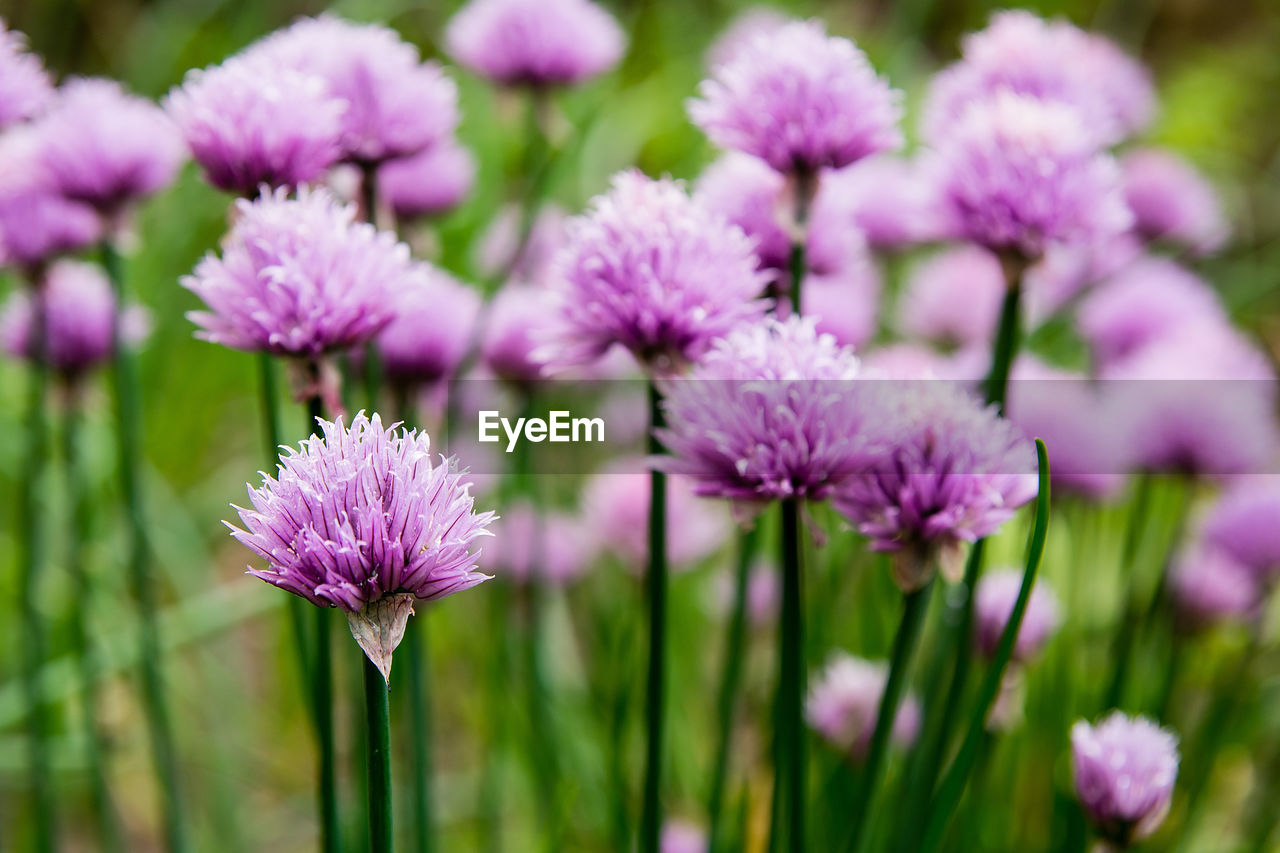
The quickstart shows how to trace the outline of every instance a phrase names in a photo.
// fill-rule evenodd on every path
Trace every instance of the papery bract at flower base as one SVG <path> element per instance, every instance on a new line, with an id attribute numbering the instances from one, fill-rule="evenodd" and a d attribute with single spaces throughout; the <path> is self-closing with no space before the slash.
<path id="1" fill-rule="evenodd" d="M 1080 720 L 1071 729 L 1075 790 L 1085 813 L 1102 836 L 1125 847 L 1150 835 L 1163 821 L 1169 810 L 1179 765 L 1178 743 L 1175 735 L 1146 718 L 1131 718 L 1115 710 L 1095 726 Z"/>

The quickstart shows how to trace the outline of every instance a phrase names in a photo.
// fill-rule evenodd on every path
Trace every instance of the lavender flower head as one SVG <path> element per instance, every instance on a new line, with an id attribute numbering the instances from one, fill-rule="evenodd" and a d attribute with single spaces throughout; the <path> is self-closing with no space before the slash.
<path id="1" fill-rule="evenodd" d="M 750 567 L 745 594 L 745 610 L 748 623 L 755 629 L 764 629 L 770 626 L 776 618 L 780 607 L 780 572 L 776 564 L 768 561 L 758 561 Z M 716 615 L 724 617 L 729 615 L 734 604 L 736 579 L 731 571 L 715 575 L 710 592 L 711 611 Z"/>
<path id="2" fill-rule="evenodd" d="M 829 36 L 819 21 L 790 22 L 772 31 L 762 32 L 735 51 L 729 61 L 715 69 L 711 78 L 700 84 L 700 98 L 688 102 L 689 115 L 716 145 L 758 157 L 782 174 L 813 174 L 824 168 L 841 168 L 873 154 L 899 147 L 903 140 L 898 126 L 902 113 L 899 94 L 875 74 L 865 55 L 850 40 Z"/>
<path id="3" fill-rule="evenodd" d="M 507 577 L 518 583 L 527 583 L 536 579 L 555 585 L 566 585 L 577 579 L 588 567 L 600 548 L 597 539 L 580 519 L 561 512 L 542 513 L 526 502 L 519 502 L 504 510 L 504 515 L 490 526 L 495 541 L 486 550 L 486 563 L 499 577 Z"/>
<path id="4" fill-rule="evenodd" d="M 888 678 L 887 667 L 882 663 L 869 661 L 841 652 L 833 655 L 811 687 L 806 701 L 805 716 L 810 726 L 824 739 L 855 761 L 865 758 L 875 728 L 880 701 Z M 915 741 L 920 723 L 920 711 L 918 703 L 912 695 L 906 695 L 898 709 L 891 733 L 892 740 L 901 747 L 908 747 Z"/>
<path id="5" fill-rule="evenodd" d="M 359 413 L 348 428 L 340 422 L 319 421 L 320 431 L 281 457 L 277 477 L 265 476 L 261 488 L 248 487 L 252 509 L 236 507 L 244 528 L 229 524 L 233 537 L 268 562 L 265 569 L 250 569 L 248 573 L 322 607 L 335 606 L 346 611 L 356 640 L 386 677 L 415 599 L 433 601 L 476 585 L 490 578 L 477 570 L 478 544 L 494 514 L 476 512 L 469 488 L 453 459 L 432 460 L 429 436 L 419 431 L 384 429 L 377 413 L 370 419 Z"/>
<path id="6" fill-rule="evenodd" d="M 152 194 L 171 184 L 186 154 L 185 145 L 172 121 L 153 102 L 127 93 L 117 82 L 105 78 L 76 79 L 63 84 L 51 109 L 37 122 L 42 145 L 41 158 L 62 195 L 90 205 L 107 215 L 124 205 Z"/>
<path id="7" fill-rule="evenodd" d="M 449 21 L 445 35 L 448 51 L 460 64 L 499 84 L 532 86 L 573 85 L 607 71 L 619 61 L 626 46 L 625 36 L 611 15 L 600 6 L 588 0 L 472 0 Z"/>
<path id="8" fill-rule="evenodd" d="M 456 86 L 437 62 L 422 62 L 416 48 L 387 27 L 374 24 L 356 24 L 331 15 L 302 19 L 251 47 L 250 53 L 263 55 L 280 66 L 321 78 L 330 96 L 347 104 L 341 118 L 340 142 L 343 160 L 372 164 L 420 152 L 452 134 L 459 121 Z"/>
<path id="9" fill-rule="evenodd" d="M 975 614 L 974 637 L 978 649 L 985 658 L 993 657 L 1012 613 L 1021 588 L 1022 572 L 1011 568 L 986 573 L 977 584 L 974 601 Z M 1024 663 L 1038 655 L 1058 627 L 1060 620 L 1058 600 L 1052 591 L 1042 580 L 1033 587 L 1013 649 L 1013 660 Z"/>
<path id="10" fill-rule="evenodd" d="M 999 258 L 980 246 L 964 245 L 947 249 L 925 260 L 914 269 L 900 298 L 898 309 L 900 329 L 907 335 L 958 348 L 985 344 L 991 340 L 1006 288 L 1005 280 Z"/>
<path id="11" fill-rule="evenodd" d="M 995 92 L 1008 91 L 1064 105 L 1078 112 L 1085 125 L 1097 129 L 1104 144 L 1115 143 L 1148 125 L 1154 113 L 1156 98 L 1151 80 L 1143 66 L 1105 38 L 1082 31 L 1066 21 L 1046 21 L 1029 12 L 1017 10 L 994 13 L 987 29 L 967 36 L 963 41 L 962 60 L 938 73 L 931 85 L 924 111 L 924 135 L 933 142 L 944 138 L 972 103 L 988 98 Z"/>
<path id="12" fill-rule="evenodd" d="M 839 346 L 831 335 L 819 334 L 813 319 L 793 317 L 783 321 L 768 319 L 740 328 L 716 344 L 687 378 L 664 382 L 666 426 L 658 435 L 670 454 L 659 461 L 667 471 L 692 477 L 699 494 L 752 502 L 794 498 L 821 500 L 869 463 L 870 453 L 863 432 L 866 405 L 852 383 L 860 368 L 851 350 Z"/>
<path id="13" fill-rule="evenodd" d="M 932 578 L 936 560 L 948 576 L 959 568 L 960 544 L 989 536 L 1012 517 L 1017 508 L 1036 495 L 1035 455 L 1032 445 L 1015 426 L 999 417 L 994 407 L 984 407 L 957 383 L 924 380 L 883 383 L 861 404 L 877 414 L 867 422 L 872 445 L 888 449 L 879 453 L 866 473 L 849 478 L 834 497 L 835 507 L 853 521 L 875 550 L 895 553 L 894 577 L 905 591 L 918 590 Z"/>
<path id="14" fill-rule="evenodd" d="M 459 205 L 471 190 L 475 178 L 476 162 L 470 151 L 452 139 L 445 139 L 415 155 L 388 161 L 380 166 L 378 172 L 378 187 L 398 220 L 403 222 L 444 214 Z"/>
<path id="15" fill-rule="evenodd" d="M 1259 576 L 1254 570 L 1238 561 L 1224 548 L 1212 543 L 1202 541 L 1194 543 L 1179 554 L 1171 568 L 1170 585 L 1174 605 L 1180 625 L 1191 630 L 1203 629 L 1223 621 L 1252 619 L 1257 615 L 1264 598 Z"/>
<path id="16" fill-rule="evenodd" d="M 393 383 L 408 386 L 435 383 L 450 377 L 461 362 L 473 337 L 481 306 L 481 297 L 477 292 L 435 267 L 420 262 L 390 292 L 394 317 L 378 334 L 377 341 L 384 371 Z"/>
<path id="17" fill-rule="evenodd" d="M 355 207 L 336 203 L 326 190 L 301 190 L 295 200 L 280 188 L 252 202 L 237 201 L 238 217 L 223 245 L 221 258 L 210 252 L 181 283 L 202 299 L 209 310 L 192 312 L 187 316 L 202 329 L 196 336 L 232 348 L 314 359 L 330 351 L 349 348 L 367 342 L 391 320 L 393 299 L 399 290 L 410 285 L 415 272 L 407 247 L 388 232 L 380 232 L 371 225 L 355 221 Z"/>
<path id="18" fill-rule="evenodd" d="M 1099 152 L 1098 140 L 1071 107 L 1002 90 L 970 106 L 935 145 L 930 167 L 940 188 L 940 202 L 947 227 L 962 237 L 997 252 L 1015 253 L 1025 259 L 1036 260 L 1052 244 L 1095 244 L 1130 227 L 1132 219 L 1123 199 L 1119 168 L 1110 156 Z"/>
<path id="19" fill-rule="evenodd" d="M 1280 478 L 1265 475 L 1244 478 L 1230 486 L 1211 508 L 1204 521 L 1202 532 L 1206 541 L 1249 569 L 1261 584 L 1270 585 L 1280 579 L 1280 517 Z"/>
<path id="20" fill-rule="evenodd" d="M 1126 201 L 1134 215 L 1136 231 L 1148 240 L 1167 240 L 1200 253 L 1212 252 L 1224 245 L 1229 232 L 1220 203 L 1212 186 L 1188 163 L 1171 153 L 1155 149 L 1137 149 L 1126 154 L 1121 161 Z"/>
<path id="21" fill-rule="evenodd" d="M 873 249 L 898 250 L 919 243 L 941 240 L 944 236 L 944 224 L 939 215 L 936 187 L 929 181 L 916 160 L 888 154 L 883 154 L 864 159 L 846 168 L 824 173 L 819 198 L 827 199 L 832 209 L 847 210 Z"/>
<path id="22" fill-rule="evenodd" d="M 1170 807 L 1179 765 L 1178 741 L 1174 734 L 1143 717 L 1131 718 L 1119 711 L 1114 711 L 1094 727 L 1080 720 L 1071 729 L 1076 794 L 1086 814 L 1100 835 L 1123 848 L 1152 834 L 1163 821 Z"/>
<path id="23" fill-rule="evenodd" d="M 182 86 L 174 89 L 164 101 L 165 109 L 178 126 L 192 154 L 213 186 L 245 197 L 255 194 L 262 183 L 274 187 L 293 187 L 320 179 L 342 154 L 340 141 L 347 104 L 331 94 L 323 79 L 282 65 L 270 57 L 253 52 L 226 60 L 222 65 L 188 71 Z"/>
<path id="24" fill-rule="evenodd" d="M 38 132 L 29 125 L 10 129 L 0 136 L 0 268 L 11 267 L 31 273 L 59 254 L 75 252 L 91 245 L 99 239 L 102 231 L 102 221 L 90 207 L 68 199 L 60 193 L 40 158 L 41 143 Z"/>
<path id="25" fill-rule="evenodd" d="M 740 230 L 690 199 L 678 181 L 649 179 L 635 170 L 615 175 L 610 193 L 596 198 L 589 213 L 570 223 L 568 245 L 558 254 L 553 285 L 560 302 L 563 330 L 545 352 L 549 361 L 573 364 L 593 361 L 615 343 L 628 348 L 640 363 L 660 374 L 674 372 L 700 357 L 714 340 L 764 313 L 764 304 L 754 300 L 764 290 L 765 276 L 757 270 L 751 240 Z"/>
<path id="26" fill-rule="evenodd" d="M 747 9 L 738 14 L 716 38 L 707 50 L 707 68 L 712 71 L 728 63 L 745 47 L 761 35 L 774 33 L 793 20 L 780 12 L 768 6 L 758 6 Z"/>
<path id="27" fill-rule="evenodd" d="M 47 364 L 67 381 L 74 381 L 108 359 L 113 354 L 113 331 L 115 300 L 109 282 L 97 266 L 69 261 L 57 261 L 48 268 L 37 292 L 43 301 L 44 317 L 44 355 Z M 33 359 L 33 295 L 26 291 L 15 291 L 10 296 L 0 316 L 0 348 L 16 358 Z M 136 306 L 129 306 L 122 316 L 124 338 L 129 344 L 137 343 L 145 337 L 149 326 L 146 312 Z"/>
<path id="28" fill-rule="evenodd" d="M 659 843 L 659 853 L 703 853 L 707 850 L 708 840 L 706 831 L 700 825 L 684 820 L 672 819 L 664 822 Z"/>
<path id="29" fill-rule="evenodd" d="M 52 96 L 53 85 L 40 57 L 28 51 L 26 37 L 19 31 L 8 29 L 4 19 L 0 17 L 0 129 L 32 117 L 40 111 Z"/>
<path id="30" fill-rule="evenodd" d="M 511 283 L 501 289 L 493 297 L 483 321 L 481 356 L 486 367 L 498 378 L 516 385 L 529 385 L 544 378 L 545 364 L 539 356 L 544 338 L 552 334 L 558 323 L 559 311 L 554 295 L 545 289 L 526 284 Z"/>

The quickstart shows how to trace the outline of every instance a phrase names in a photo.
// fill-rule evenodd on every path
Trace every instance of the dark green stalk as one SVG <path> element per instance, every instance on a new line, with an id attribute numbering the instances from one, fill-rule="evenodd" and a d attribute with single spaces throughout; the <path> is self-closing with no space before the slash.
<path id="1" fill-rule="evenodd" d="M 412 803 L 414 819 L 413 850 L 417 853 L 427 853 L 432 849 L 433 827 L 431 781 L 431 758 L 432 716 L 429 689 L 429 630 L 428 614 L 424 611 L 414 617 L 405 640 L 409 673 L 408 686 L 411 723 L 410 750 L 413 776 Z"/>
<path id="2" fill-rule="evenodd" d="M 780 561 L 783 576 L 779 634 L 779 655 L 780 675 L 777 699 L 777 716 L 775 738 L 775 790 L 781 791 L 772 834 L 775 838 L 785 837 L 788 851 L 805 850 L 807 759 L 803 706 L 805 688 L 803 596 L 799 511 L 800 505 L 797 499 L 787 499 L 780 503 L 781 526 Z"/>
<path id="3" fill-rule="evenodd" d="M 480 794 L 486 850 L 495 853 L 502 850 L 505 817 L 503 805 L 504 793 L 504 754 L 507 744 L 508 702 L 495 702 L 489 716 L 489 741 L 485 746 L 486 755 Z M 504 630 L 500 632 L 499 641 L 493 644 L 491 666 L 489 674 L 489 696 L 504 696 L 509 689 L 511 678 L 510 651 L 507 640 L 508 632 Z M 506 625 L 511 610 L 510 585 L 498 584 L 490 596 L 490 625 Z"/>
<path id="4" fill-rule="evenodd" d="M 367 752 L 368 768 L 368 795 L 371 853 L 391 853 L 393 841 L 389 693 L 389 685 L 376 665 L 366 656 L 362 656 L 364 673 L 365 703 L 368 738 Z"/>
<path id="5" fill-rule="evenodd" d="M 649 610 L 649 656 L 646 704 L 646 763 L 644 779 L 639 853 L 657 853 L 659 846 L 662 820 L 660 796 L 665 720 L 667 556 L 666 549 L 666 478 L 662 472 L 655 470 L 651 472 L 651 489 L 648 528 L 649 536 L 649 563 L 646 581 Z M 649 382 L 649 430 L 648 447 L 651 454 L 661 454 L 662 447 L 654 432 L 662 426 L 661 396 L 656 384 Z"/>
<path id="6" fill-rule="evenodd" d="M 26 417 L 25 451 L 19 486 L 17 527 L 20 532 L 17 551 L 19 598 L 23 627 L 23 683 L 27 707 L 27 728 L 34 850 L 38 853 L 54 853 L 58 846 L 55 801 L 49 766 L 49 716 L 46 712 L 40 672 L 45 656 L 45 628 L 37 600 L 37 582 L 42 574 L 44 559 L 44 516 L 38 504 L 38 494 L 47 454 L 45 413 L 49 372 L 46 339 L 46 318 L 42 281 L 32 278 L 31 359 Z"/>
<path id="7" fill-rule="evenodd" d="M 858 792 L 849 818 L 850 834 L 846 849 L 854 853 L 860 851 L 865 837 L 869 814 L 883 773 L 890 737 L 899 706 L 908 682 L 913 656 L 921 634 L 933 583 L 931 579 L 927 585 L 905 595 L 903 613 L 893 645 L 888 679 L 878 709 L 876 724 L 858 785 Z"/>
<path id="8" fill-rule="evenodd" d="M 81 415 L 76 389 L 72 387 L 64 414 L 64 427 L 62 431 L 64 471 L 71 514 L 67 544 L 67 567 L 76 595 L 71 607 L 71 622 L 75 643 L 83 706 L 85 747 L 95 814 L 103 850 L 115 853 L 124 849 L 121 831 L 107 779 L 105 747 L 98 723 L 98 684 L 100 672 L 96 648 L 89 635 L 86 615 L 92 610 L 95 599 L 95 580 L 85 567 L 83 559 L 83 544 L 88 534 L 90 506 L 86 493 L 80 454 L 81 435 L 80 428 Z"/>
<path id="9" fill-rule="evenodd" d="M 716 747 L 708 805 L 708 851 L 718 850 L 720 816 L 722 811 L 737 694 L 741 676 L 746 629 L 746 614 L 750 573 L 759 537 L 758 529 L 754 527 L 740 534 L 732 606 L 727 631 L 724 651 L 725 655 L 717 701 L 716 728 L 718 742 Z"/>
<path id="10" fill-rule="evenodd" d="M 364 380 L 366 395 L 366 406 L 370 413 L 378 412 L 382 379 L 382 361 L 376 341 L 371 340 L 364 347 Z M 361 214 L 365 222 L 377 227 L 378 200 L 377 183 L 377 166 L 371 163 L 359 163 L 361 177 L 360 184 Z"/>
<path id="11" fill-rule="evenodd" d="M 174 853 L 187 849 L 178 766 L 163 678 L 163 650 L 157 618 L 156 583 L 151 570 L 142 491 L 139 475 L 141 470 L 141 431 L 139 382 L 132 352 L 122 335 L 121 318 L 125 303 L 122 258 L 109 240 L 101 245 L 102 261 L 112 285 L 116 306 L 113 325 L 114 371 L 116 398 L 117 438 L 121 485 L 129 526 L 128 579 L 139 617 L 139 637 L 143 701 L 157 778 L 162 798 L 164 830 L 168 850 Z"/>
<path id="12" fill-rule="evenodd" d="M 930 853 L 940 846 L 951 816 L 959 802 L 984 740 L 988 715 L 1001 687 L 1005 671 L 1011 658 L 1044 551 L 1048 528 L 1050 489 L 1048 456 L 1043 441 L 1036 439 L 1039 479 L 1036 512 L 1020 591 L 982 684 L 967 734 L 956 756 L 942 781 L 930 807 L 922 850 Z"/>
<path id="13" fill-rule="evenodd" d="M 992 353 L 990 372 L 984 382 L 984 395 L 987 402 L 997 407 L 1004 414 L 1010 372 L 1017 355 L 1020 344 L 1020 304 L 1022 289 L 1022 275 L 1026 267 L 1026 261 L 1019 257 L 1008 256 L 1002 259 L 1006 287 Z"/>
<path id="14" fill-rule="evenodd" d="M 817 186 L 817 175 L 806 170 L 799 170 L 794 175 L 794 190 L 793 233 L 789 262 L 789 269 L 791 282 L 790 299 L 793 312 L 798 315 L 802 309 L 802 289 L 807 270 L 806 248 L 807 240 L 807 227 L 810 209 Z"/>

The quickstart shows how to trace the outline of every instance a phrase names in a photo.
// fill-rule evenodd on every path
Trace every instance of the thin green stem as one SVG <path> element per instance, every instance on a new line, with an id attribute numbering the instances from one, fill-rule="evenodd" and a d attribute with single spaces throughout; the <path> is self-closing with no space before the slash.
<path id="1" fill-rule="evenodd" d="M 1035 519 L 1027 552 L 1027 558 L 1019 594 L 979 691 L 978 698 L 965 739 L 941 783 L 929 811 L 924 843 L 921 849 L 930 853 L 940 846 L 951 817 L 962 795 L 983 744 L 990 710 L 1000 690 L 1005 672 L 1012 655 L 1043 555 L 1048 530 L 1050 491 L 1049 464 L 1044 442 L 1036 438 L 1039 477 Z"/>
<path id="2" fill-rule="evenodd" d="M 393 824 L 390 733 L 389 687 L 380 670 L 368 657 L 362 655 L 364 675 L 365 703 L 368 742 L 367 749 L 369 823 L 371 853 L 391 853 L 393 845 Z"/>
<path id="3" fill-rule="evenodd" d="M 1005 291 L 993 349 L 990 371 L 984 382 L 984 395 L 987 402 L 996 406 L 1003 415 L 1005 409 L 1010 371 L 1017 355 L 1020 344 L 1020 305 L 1022 290 L 1022 276 L 1027 263 L 1021 258 L 1007 257 L 1002 259 L 1005 278 Z"/>
<path id="4" fill-rule="evenodd" d="M 371 340 L 364 346 L 364 382 L 366 394 L 366 407 L 370 414 L 379 410 L 383 370 L 381 355 L 375 340 Z M 365 222 L 377 227 L 378 202 L 377 167 L 374 163 L 361 163 L 359 167 L 360 171 L 360 212 Z"/>
<path id="5" fill-rule="evenodd" d="M 113 324 L 114 374 L 116 396 L 116 426 L 121 488 L 129 526 L 128 577 L 132 596 L 138 611 L 140 654 L 143 700 L 154 764 L 162 800 L 164 829 L 167 848 L 171 853 L 187 850 L 179 771 L 163 677 L 163 649 L 157 619 L 156 581 L 152 573 L 141 483 L 141 419 L 140 386 L 133 354 L 122 333 L 122 314 L 126 303 L 122 258 L 109 239 L 101 244 L 102 261 L 112 285 L 116 307 Z"/>
<path id="6" fill-rule="evenodd" d="M 432 713 L 429 688 L 429 629 L 428 614 L 425 610 L 414 617 L 405 640 L 409 672 L 408 687 L 411 724 L 409 741 L 413 776 L 412 805 L 414 819 L 413 850 L 417 853 L 429 853 L 433 848 L 434 833 L 431 784 L 432 774 L 431 765 Z"/>
<path id="7" fill-rule="evenodd" d="M 779 713 L 780 747 L 775 768 L 775 786 L 786 784 L 782 804 L 788 849 L 796 853 L 805 850 L 807 766 L 806 731 L 803 719 L 803 706 L 805 689 L 803 587 L 799 512 L 800 504 L 795 498 L 781 501 L 780 562 L 783 574 L 779 649 L 781 673 L 778 702 Z"/>
<path id="8" fill-rule="evenodd" d="M 646 582 L 649 611 L 649 656 L 646 704 L 646 755 L 640 836 L 640 853 L 656 853 L 659 848 L 662 819 L 660 795 L 665 722 L 667 556 L 666 547 L 666 477 L 661 471 L 653 470 L 650 475 L 650 501 L 648 525 L 649 563 Z M 649 450 L 651 454 L 662 453 L 662 448 L 654 432 L 662 426 L 661 396 L 655 383 L 649 382 Z"/>
<path id="9" fill-rule="evenodd" d="M 751 566 L 754 559 L 759 537 L 758 529 L 754 527 L 740 534 L 732 603 L 725 641 L 724 657 L 716 708 L 716 731 L 718 739 L 713 766 L 711 787 L 708 799 L 708 850 L 717 851 L 720 834 L 720 821 L 725 791 L 737 694 L 741 676 L 745 643 L 747 603 Z"/>
<path id="10" fill-rule="evenodd" d="M 807 228 L 810 210 L 817 186 L 817 175 L 806 171 L 798 171 L 794 176 L 794 190 L 793 233 L 789 261 L 789 269 L 791 286 L 789 295 L 792 311 L 798 316 L 802 311 L 802 290 L 807 271 L 806 245 L 807 241 Z"/>

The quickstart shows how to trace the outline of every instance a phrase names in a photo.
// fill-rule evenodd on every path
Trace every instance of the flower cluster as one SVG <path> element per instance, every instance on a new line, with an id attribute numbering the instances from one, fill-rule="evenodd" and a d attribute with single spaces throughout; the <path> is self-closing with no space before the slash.
<path id="1" fill-rule="evenodd" d="M 35 116 L 45 105 L 52 95 L 53 86 L 40 58 L 28 51 L 25 37 L 22 33 L 8 29 L 4 20 L 0 17 L 0 129 Z"/>
<path id="2" fill-rule="evenodd" d="M 1176 736 L 1145 718 L 1130 718 L 1119 712 L 1114 712 L 1094 726 L 1080 720 L 1071 730 L 1071 740 L 1074 758 L 1074 777 L 1076 793 L 1087 815 L 1104 838 L 1125 847 L 1150 835 L 1161 823 L 1168 812 L 1178 771 L 1179 756 Z"/>

